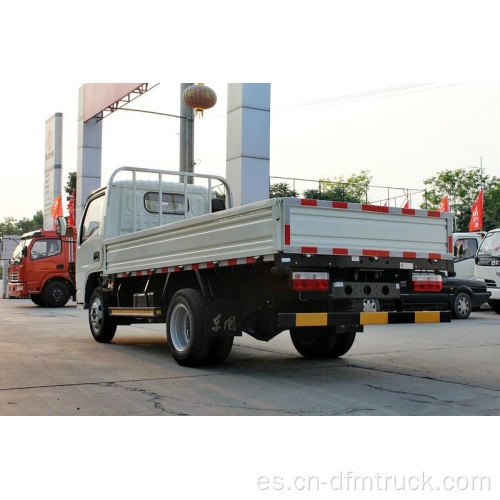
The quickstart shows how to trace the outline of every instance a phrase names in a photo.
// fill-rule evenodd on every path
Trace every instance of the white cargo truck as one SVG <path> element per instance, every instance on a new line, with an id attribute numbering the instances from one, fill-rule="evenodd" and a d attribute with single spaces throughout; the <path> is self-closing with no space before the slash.
<path id="1" fill-rule="evenodd" d="M 221 177 L 125 167 L 113 173 L 107 186 L 93 193 L 88 199 L 79 229 L 77 256 L 77 304 L 89 310 L 89 324 L 94 340 L 107 343 L 113 339 L 117 326 L 148 322 L 166 322 L 167 341 L 172 355 L 179 364 L 190 366 L 222 363 L 229 354 L 235 337 L 246 333 L 259 340 L 267 341 L 289 329 L 294 346 L 302 356 L 313 358 L 342 356 L 351 348 L 357 333 L 370 324 L 421 323 L 450 322 L 450 312 L 402 312 L 399 281 L 408 281 L 417 290 L 441 290 L 441 272 L 453 271 L 452 215 L 444 212 L 294 198 L 276 198 L 232 208 L 230 187 Z M 394 312 L 363 312 L 363 299 L 392 299 Z M 224 194 L 216 194 L 223 187 Z"/>
<path id="2" fill-rule="evenodd" d="M 488 232 L 482 241 L 477 253 L 475 260 L 475 277 L 479 279 L 483 279 L 486 283 L 491 296 L 488 303 L 497 314 L 500 314 L 500 227 Z"/>

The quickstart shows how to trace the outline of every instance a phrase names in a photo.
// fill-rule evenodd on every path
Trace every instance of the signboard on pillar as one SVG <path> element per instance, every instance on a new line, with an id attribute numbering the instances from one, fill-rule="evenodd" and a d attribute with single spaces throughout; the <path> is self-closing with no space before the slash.
<path id="1" fill-rule="evenodd" d="M 44 223 L 44 229 L 50 230 L 54 228 L 54 223 L 51 213 L 51 209 L 55 198 L 61 194 L 62 190 L 62 125 L 63 117 L 62 113 L 56 113 L 46 121 L 45 132 L 45 166 L 44 189 L 44 203 L 43 207 Z"/>

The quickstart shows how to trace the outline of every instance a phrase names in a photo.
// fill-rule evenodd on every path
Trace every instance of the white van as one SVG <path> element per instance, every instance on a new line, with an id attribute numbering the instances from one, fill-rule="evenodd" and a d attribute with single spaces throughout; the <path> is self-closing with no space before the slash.
<path id="1" fill-rule="evenodd" d="M 500 314 L 500 227 L 487 233 L 480 246 L 475 261 L 475 277 L 484 279 L 491 294 L 489 304 L 496 313 Z"/>
<path id="2" fill-rule="evenodd" d="M 474 261 L 478 249 L 481 243 L 483 234 L 479 232 L 472 232 L 468 233 L 453 233 L 454 257 L 454 269 L 457 278 L 466 279 L 474 278 Z"/>

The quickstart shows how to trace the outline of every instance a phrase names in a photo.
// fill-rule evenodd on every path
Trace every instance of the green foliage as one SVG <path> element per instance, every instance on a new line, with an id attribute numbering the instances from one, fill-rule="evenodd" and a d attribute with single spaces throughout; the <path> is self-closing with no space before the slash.
<path id="1" fill-rule="evenodd" d="M 354 203 L 368 203 L 367 193 L 371 182 L 373 178 L 368 170 L 361 170 L 360 174 L 353 174 L 346 179 L 342 176 L 333 179 L 327 178 L 320 179 L 320 189 L 311 189 L 304 191 L 304 198 L 315 199 L 333 201 L 344 201 Z"/>
<path id="2" fill-rule="evenodd" d="M 74 189 L 76 194 L 77 172 L 69 172 L 68 177 L 67 183 L 64 189 L 67 194 L 67 201 L 69 202 L 71 195 Z"/>
<path id="3" fill-rule="evenodd" d="M 294 197 L 292 198 L 298 197 L 298 192 L 290 188 L 290 186 L 286 183 L 276 183 L 271 185 L 270 189 L 270 193 L 269 198 L 288 197 Z"/>
<path id="4" fill-rule="evenodd" d="M 434 211 L 444 196 L 448 195 L 450 203 L 450 210 L 456 215 L 456 232 L 467 232 L 471 214 L 471 209 L 481 189 L 481 176 L 478 169 L 463 169 L 441 171 L 434 177 L 424 180 L 424 184 L 431 187 L 427 192 L 427 208 Z M 483 175 L 484 199 L 483 204 L 484 210 L 483 229 L 487 231 L 496 227 L 500 227 L 500 179 L 494 176 Z M 425 200 L 420 207 L 425 209 Z"/>
<path id="5" fill-rule="evenodd" d="M 43 227 L 43 214 L 42 210 L 38 210 L 32 218 L 33 219 L 24 218 L 18 221 L 13 217 L 8 217 L 4 218 L 4 222 L 0 224 L 0 235 L 22 235 L 22 234 L 40 229 Z"/>

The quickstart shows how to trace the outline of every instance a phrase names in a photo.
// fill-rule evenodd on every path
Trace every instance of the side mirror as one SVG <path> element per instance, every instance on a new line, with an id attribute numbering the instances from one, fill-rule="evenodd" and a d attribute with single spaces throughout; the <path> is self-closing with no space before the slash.
<path id="1" fill-rule="evenodd" d="M 23 257 L 27 257 L 28 253 L 28 249 L 27 246 L 25 246 L 22 248 L 22 252 L 21 252 Z"/>
<path id="2" fill-rule="evenodd" d="M 61 216 L 56 218 L 56 234 L 60 236 L 66 236 L 67 232 L 67 225 L 66 218 Z"/>

